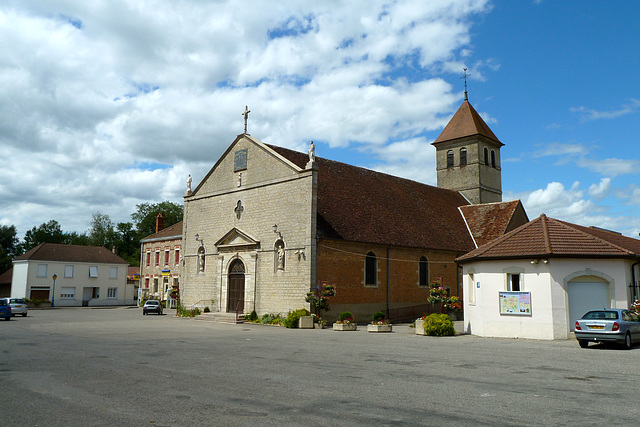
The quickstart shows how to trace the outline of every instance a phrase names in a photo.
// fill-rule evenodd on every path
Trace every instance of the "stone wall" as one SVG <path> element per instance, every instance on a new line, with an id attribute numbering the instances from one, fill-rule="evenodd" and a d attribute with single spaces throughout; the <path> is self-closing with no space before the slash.
<path id="1" fill-rule="evenodd" d="M 303 301 L 311 286 L 315 246 L 314 191 L 316 172 L 310 169 L 303 170 L 288 162 L 260 143 L 246 136 L 240 136 L 219 161 L 193 195 L 185 198 L 184 237 L 184 265 L 182 299 L 184 305 L 211 305 L 210 300 L 215 299 L 215 310 L 227 311 L 229 266 L 233 260 L 240 259 L 245 266 L 244 313 L 254 309 L 259 313 L 286 313 L 290 310 L 309 306 Z M 240 150 L 247 150 L 247 168 L 234 172 L 234 154 Z M 284 244 L 284 269 L 278 269 L 276 245 L 279 241 Z M 205 271 L 199 271 L 197 252 L 202 243 L 205 250 Z M 273 231 L 273 225 L 278 225 L 278 233 Z M 194 240 L 196 232 L 202 242 Z"/>

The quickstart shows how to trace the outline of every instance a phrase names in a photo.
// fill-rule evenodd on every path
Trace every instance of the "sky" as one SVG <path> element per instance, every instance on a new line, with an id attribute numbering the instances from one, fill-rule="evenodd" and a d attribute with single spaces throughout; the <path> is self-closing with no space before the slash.
<path id="1" fill-rule="evenodd" d="M 602 227 L 635 237 L 640 233 L 640 95 L 637 82 L 640 69 L 640 2 L 522 0 L 512 1 L 464 0 L 365 0 L 309 2 L 294 0 L 108 0 L 3 0 L 0 5 L 0 138 L 0 225 L 16 225 L 20 239 L 30 228 L 55 219 L 65 232 L 87 232 L 94 212 L 108 215 L 114 223 L 130 221 L 138 203 L 182 202 L 188 175 L 192 174 L 194 189 L 244 127 L 242 112 L 249 107 L 248 133 L 261 141 L 305 152 L 312 139 L 318 156 L 436 185 L 435 150 L 431 145 L 463 101 L 463 71 L 466 67 L 469 100 L 505 146 L 501 149 L 503 200 L 521 199 L 531 220 L 542 214 L 581 225 Z"/>

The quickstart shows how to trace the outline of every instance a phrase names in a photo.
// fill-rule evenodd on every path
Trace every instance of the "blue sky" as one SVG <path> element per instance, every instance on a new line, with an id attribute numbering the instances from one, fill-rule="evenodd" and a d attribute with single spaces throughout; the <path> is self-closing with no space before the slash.
<path id="1" fill-rule="evenodd" d="M 640 96 L 637 83 L 640 3 L 630 2 L 487 1 L 481 0 L 323 2 L 319 4 L 283 0 L 276 3 L 219 1 L 115 0 L 109 2 L 9 0 L 0 4 L 0 97 L 0 155 L 11 162 L 0 171 L 0 225 L 17 225 L 20 237 L 28 229 L 55 218 L 66 231 L 87 231 L 92 213 L 108 214 L 114 222 L 129 221 L 136 204 L 166 200 L 181 202 L 188 173 L 198 183 L 242 129 L 244 105 L 250 107 L 249 133 L 262 141 L 304 151 L 312 139 L 318 155 L 435 185 L 435 152 L 431 144 L 463 100 L 462 68 L 468 68 L 469 100 L 502 142 L 503 200 L 522 199 L 531 220 L 542 213 L 566 221 L 612 229 L 637 238 L 640 228 L 640 155 L 636 149 L 640 125 Z"/>

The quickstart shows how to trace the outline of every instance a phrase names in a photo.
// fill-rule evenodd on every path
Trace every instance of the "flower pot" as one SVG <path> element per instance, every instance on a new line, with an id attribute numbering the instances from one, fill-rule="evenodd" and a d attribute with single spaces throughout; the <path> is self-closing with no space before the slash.
<path id="1" fill-rule="evenodd" d="M 302 316 L 299 318 L 298 327 L 301 329 L 313 329 L 314 327 L 313 317 L 311 316 Z"/>
<path id="2" fill-rule="evenodd" d="M 420 335 L 425 335 L 424 322 L 422 319 L 416 319 L 415 324 L 415 334 Z"/>
<path id="3" fill-rule="evenodd" d="M 392 325 L 390 324 L 368 324 L 367 327 L 367 331 L 370 332 L 392 332 Z"/>
<path id="4" fill-rule="evenodd" d="M 325 324 L 317 323 L 315 325 L 314 323 L 314 328 L 317 329 L 323 329 L 325 328 Z"/>
<path id="5" fill-rule="evenodd" d="M 346 323 L 348 324 L 342 323 L 334 323 L 333 326 L 333 330 L 336 331 L 353 331 L 357 330 L 357 324 L 353 323 Z"/>

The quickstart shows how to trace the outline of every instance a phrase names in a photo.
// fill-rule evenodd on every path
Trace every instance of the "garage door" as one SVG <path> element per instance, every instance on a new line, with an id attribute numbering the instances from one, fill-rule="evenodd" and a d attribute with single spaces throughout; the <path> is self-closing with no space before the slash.
<path id="1" fill-rule="evenodd" d="M 596 282 L 570 282 L 568 290 L 570 331 L 574 330 L 575 321 L 583 316 L 587 311 L 595 309 L 610 308 L 610 302 L 607 291 L 608 283 Z"/>

